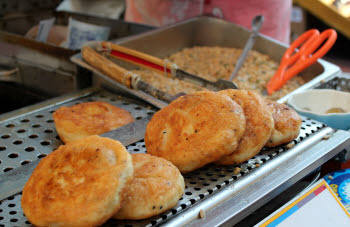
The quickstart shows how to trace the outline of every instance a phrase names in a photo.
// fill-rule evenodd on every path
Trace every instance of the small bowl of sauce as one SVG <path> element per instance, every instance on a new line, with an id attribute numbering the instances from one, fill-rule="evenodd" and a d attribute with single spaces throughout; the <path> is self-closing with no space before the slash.
<path id="1" fill-rule="evenodd" d="M 288 105 L 289 105 L 302 115 L 306 116 L 324 123 L 333 128 L 339 129 L 350 130 L 350 93 L 335 90 L 327 89 L 313 89 L 294 94 L 288 100 Z"/>

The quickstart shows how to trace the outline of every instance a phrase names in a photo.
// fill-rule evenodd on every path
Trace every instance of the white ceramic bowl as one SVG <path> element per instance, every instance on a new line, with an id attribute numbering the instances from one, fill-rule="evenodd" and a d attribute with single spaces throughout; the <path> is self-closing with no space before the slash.
<path id="1" fill-rule="evenodd" d="M 346 130 L 350 129 L 350 93 L 335 90 L 327 89 L 313 89 L 294 94 L 288 100 L 288 105 L 289 105 L 302 115 L 306 116 L 324 123 L 333 128 L 342 129 Z M 333 108 L 341 108 L 345 113 L 327 113 L 328 109 L 329 110 Z"/>

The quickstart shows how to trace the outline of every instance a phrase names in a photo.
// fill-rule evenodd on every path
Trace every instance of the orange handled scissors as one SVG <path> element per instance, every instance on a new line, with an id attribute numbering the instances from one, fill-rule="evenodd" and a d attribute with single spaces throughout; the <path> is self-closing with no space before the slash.
<path id="1" fill-rule="evenodd" d="M 335 30 L 331 29 L 327 29 L 321 33 L 316 29 L 312 29 L 307 31 L 297 38 L 286 51 L 281 61 L 280 65 L 278 69 L 272 78 L 271 78 L 266 87 L 269 95 L 278 90 L 289 80 L 296 75 L 314 63 L 320 58 L 324 56 L 330 49 L 334 44 L 337 38 L 337 34 Z M 298 52 L 297 49 L 298 47 L 300 47 Z"/>

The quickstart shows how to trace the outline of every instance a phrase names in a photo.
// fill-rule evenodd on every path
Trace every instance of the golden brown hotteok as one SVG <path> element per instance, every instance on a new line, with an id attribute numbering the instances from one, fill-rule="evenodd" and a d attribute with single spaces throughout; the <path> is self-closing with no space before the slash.
<path id="1" fill-rule="evenodd" d="M 126 150 L 122 144 L 114 140 L 97 136 L 90 136 L 83 139 L 75 141 L 59 147 L 59 148 L 40 161 L 40 162 L 25 185 L 23 191 L 21 204 L 25 215 L 31 223 L 37 226 L 94 226 L 102 224 L 120 209 L 122 200 L 123 191 L 133 176 L 133 168 L 131 155 Z"/>
<path id="2" fill-rule="evenodd" d="M 162 158 L 145 154 L 134 154 L 132 155 L 134 170 L 134 177 L 127 189 L 125 198 L 123 201 L 122 207 L 113 217 L 117 219 L 133 219 L 135 220 L 147 218 L 161 213 L 174 207 L 184 192 L 185 186 L 184 180 L 178 169 L 170 162 Z"/>
<path id="3" fill-rule="evenodd" d="M 236 90 L 230 89 L 221 91 L 219 93 L 226 95 L 239 104 L 243 109 L 245 115 L 246 121 L 246 128 L 242 138 L 239 143 L 238 148 L 231 154 L 223 157 L 216 163 L 219 164 L 227 165 L 241 163 L 251 158 L 260 152 L 270 137 L 274 127 L 274 122 L 271 113 L 262 97 L 256 93 L 252 91 L 242 90 Z"/>
<path id="4" fill-rule="evenodd" d="M 119 127 L 125 125 L 134 121 L 133 117 L 129 112 L 125 110 L 104 102 L 88 102 L 79 104 L 69 107 L 64 106 L 57 109 L 53 114 L 53 118 L 55 123 L 56 129 L 62 141 L 66 143 L 92 135 L 98 135 L 110 131 Z"/>
<path id="5" fill-rule="evenodd" d="M 209 91 L 204 91 L 183 96 L 172 102 L 166 107 L 157 112 L 152 118 L 146 128 L 145 141 L 148 153 L 157 156 L 162 157 L 172 162 L 183 173 L 192 171 L 209 163 L 219 160 L 222 156 L 230 154 L 236 149 L 241 138 L 245 130 L 245 118 L 242 108 L 228 96 Z"/>
<path id="6" fill-rule="evenodd" d="M 274 125 L 274 129 L 272 134 L 266 145 L 268 147 L 273 147 L 287 143 L 293 140 L 298 137 L 302 121 L 299 115 L 295 111 L 284 104 L 279 103 L 266 99 L 267 104 L 269 108 L 272 113 L 275 124 Z"/>

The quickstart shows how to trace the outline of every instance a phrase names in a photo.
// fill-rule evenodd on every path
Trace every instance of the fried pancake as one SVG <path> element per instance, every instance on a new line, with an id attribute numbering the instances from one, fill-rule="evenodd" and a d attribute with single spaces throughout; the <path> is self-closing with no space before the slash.
<path id="1" fill-rule="evenodd" d="M 53 117 L 55 124 L 57 132 L 63 142 L 66 143 L 79 139 L 92 135 L 98 135 L 112 130 L 127 124 L 133 122 L 134 120 L 130 113 L 125 110 L 104 102 L 87 102 L 68 107 L 63 106 L 58 109 L 54 112 Z"/>
<path id="2" fill-rule="evenodd" d="M 185 185 L 183 177 L 177 168 L 170 162 L 162 158 L 161 158 L 147 154 L 134 154 L 132 155 L 134 170 L 134 177 L 132 181 L 128 186 L 126 193 L 126 197 L 122 204 L 122 208 L 114 215 L 114 218 L 119 219 L 131 219 L 135 220 L 148 218 L 161 213 L 174 207 L 184 192 Z"/>
<path id="3" fill-rule="evenodd" d="M 231 154 L 220 159 L 216 164 L 228 165 L 240 163 L 250 159 L 258 153 L 263 147 L 269 139 L 273 130 L 274 126 L 272 115 L 265 102 L 263 98 L 255 92 L 246 90 L 236 90 L 230 89 L 221 91 L 218 93 L 226 95 L 238 103 L 243 109 L 246 119 L 246 128 L 242 139 L 239 143 L 238 148 Z"/>
<path id="4" fill-rule="evenodd" d="M 273 147 L 287 143 L 293 140 L 298 137 L 302 121 L 299 115 L 295 111 L 284 104 L 278 103 L 270 100 L 266 100 L 267 104 L 269 108 L 272 113 L 274 121 L 274 129 L 272 134 L 270 138 L 265 146 L 269 147 Z"/>
<path id="5" fill-rule="evenodd" d="M 121 208 L 122 192 L 133 176 L 133 168 L 131 156 L 120 142 L 110 139 L 97 136 L 90 136 L 61 146 L 43 159 L 40 162 L 25 185 L 23 191 L 21 204 L 25 215 L 31 223 L 37 226 L 94 226 L 102 224 Z"/>
<path id="6" fill-rule="evenodd" d="M 219 160 L 223 155 L 227 155 L 231 153 L 236 149 L 245 129 L 245 119 L 242 108 L 230 98 L 228 96 L 209 91 L 202 91 L 183 96 L 170 103 L 169 105 L 156 113 L 148 124 L 146 130 L 145 141 L 147 152 L 153 155 L 165 158 L 173 163 L 183 173 L 189 172 L 212 162 Z"/>

